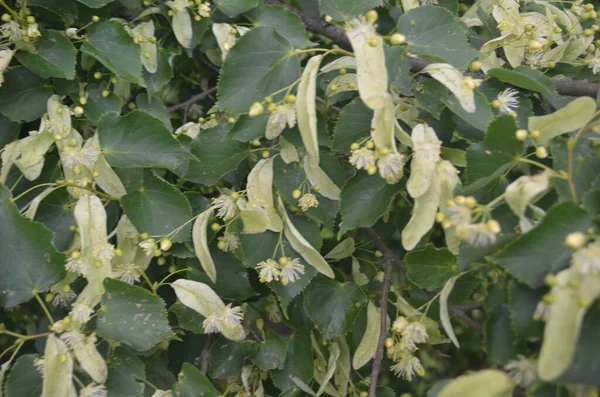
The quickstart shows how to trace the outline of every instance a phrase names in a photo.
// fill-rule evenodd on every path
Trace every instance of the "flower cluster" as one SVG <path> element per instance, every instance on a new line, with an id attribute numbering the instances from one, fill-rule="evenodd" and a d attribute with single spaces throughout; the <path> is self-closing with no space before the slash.
<path id="1" fill-rule="evenodd" d="M 280 257 L 278 263 L 272 259 L 268 259 L 259 263 L 256 268 L 259 272 L 259 280 L 263 283 L 268 283 L 274 281 L 280 281 L 284 286 L 291 282 L 293 283 L 303 275 L 305 271 L 305 267 L 300 262 L 299 258 L 290 259 L 284 256 L 285 257 Z"/>
<path id="2" fill-rule="evenodd" d="M 375 149 L 375 145 L 372 141 L 368 141 L 362 146 L 356 142 L 351 145 L 351 155 L 349 161 L 354 167 L 360 170 L 365 169 L 369 175 L 374 175 L 378 170 L 381 177 L 390 183 L 397 183 L 402 177 L 405 158 L 402 154 L 395 153 L 386 148 L 381 148 Z"/>
<path id="3" fill-rule="evenodd" d="M 207 316 L 203 322 L 203 327 L 206 333 L 216 333 L 220 332 L 225 328 L 233 328 L 239 325 L 243 319 L 244 315 L 241 306 L 233 307 L 229 303 L 224 309 L 222 313 L 218 315 L 214 313 Z"/>
<path id="4" fill-rule="evenodd" d="M 390 368 L 395 374 L 411 382 L 415 375 L 423 376 L 425 371 L 419 359 L 414 355 L 418 349 L 417 344 L 426 343 L 429 339 L 425 325 L 420 322 L 411 322 L 405 317 L 401 316 L 396 319 L 392 325 L 392 329 L 393 337 L 386 339 L 387 356 L 397 362 Z"/>
<path id="5" fill-rule="evenodd" d="M 168 238 L 164 238 L 158 241 L 153 238 L 149 237 L 148 233 L 143 233 L 138 236 L 141 241 L 137 244 L 144 252 L 148 257 L 154 256 L 156 257 L 160 257 L 164 251 L 168 251 L 172 245 L 172 241 Z"/>

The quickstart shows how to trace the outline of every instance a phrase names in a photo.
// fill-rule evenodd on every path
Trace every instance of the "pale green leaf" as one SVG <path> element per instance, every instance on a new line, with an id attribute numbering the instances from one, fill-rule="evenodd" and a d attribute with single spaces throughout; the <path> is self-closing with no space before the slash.
<path id="1" fill-rule="evenodd" d="M 338 187 L 318 164 L 312 156 L 304 156 L 304 168 L 307 177 L 311 185 L 319 187 L 318 192 L 321 195 L 332 200 L 339 200 L 340 198 L 341 189 Z"/>
<path id="2" fill-rule="evenodd" d="M 217 278 L 215 265 L 209 250 L 208 245 L 207 228 L 209 220 L 213 213 L 212 207 L 199 215 L 194 222 L 192 232 L 192 241 L 194 246 L 194 250 L 205 272 L 212 281 L 215 282 Z"/>
<path id="3" fill-rule="evenodd" d="M 384 97 L 384 103 L 382 107 L 374 111 L 373 118 L 371 124 L 371 137 L 375 145 L 379 149 L 387 149 L 392 153 L 397 153 L 395 138 L 395 121 L 394 106 L 391 95 L 387 94 Z"/>
<path id="4" fill-rule="evenodd" d="M 73 351 L 74 355 L 82 369 L 98 384 L 102 384 L 106 382 L 108 371 L 106 363 L 96 347 L 96 343 L 97 339 L 94 332 L 73 347 Z"/>
<path id="5" fill-rule="evenodd" d="M 379 310 L 370 300 L 367 307 L 367 323 L 366 328 L 359 345 L 357 347 L 352 360 L 352 367 L 356 370 L 362 367 L 374 357 L 377 349 L 379 337 L 381 329 L 381 315 Z"/>
<path id="6" fill-rule="evenodd" d="M 185 10 L 179 11 L 174 10 L 174 14 L 172 19 L 172 23 L 173 31 L 178 42 L 185 48 L 190 48 L 193 36 L 192 23 L 191 17 L 187 9 L 183 9 Z M 168 5 L 170 2 L 165 3 Z"/>
<path id="7" fill-rule="evenodd" d="M 72 384 L 73 364 L 73 360 L 66 345 L 56 335 L 52 334 L 47 337 L 44 353 L 44 374 L 43 389 L 41 397 L 66 397 L 70 395 Z"/>
<path id="8" fill-rule="evenodd" d="M 262 233 L 268 229 L 270 225 L 270 219 L 267 213 L 260 208 L 245 207 L 241 206 L 239 215 L 243 223 L 243 233 L 253 234 Z M 239 206 L 239 200 L 238 203 Z"/>
<path id="9" fill-rule="evenodd" d="M 529 131 L 537 130 L 540 131 L 540 135 L 536 142 L 540 144 L 545 144 L 553 138 L 561 134 L 578 129 L 584 126 L 591 121 L 596 111 L 596 103 L 594 99 L 589 97 L 581 97 L 574 100 L 564 107 L 549 115 L 529 117 L 528 126 Z"/>
<path id="10" fill-rule="evenodd" d="M 299 82 L 296 100 L 296 107 L 298 127 L 303 143 L 308 155 L 317 166 L 319 163 L 319 148 L 317 136 L 316 92 L 317 78 L 317 74 L 323 55 L 316 55 L 309 59 Z"/>
<path id="11" fill-rule="evenodd" d="M 436 173 L 436 165 L 439 160 L 441 142 L 432 128 L 424 124 L 419 124 L 413 128 L 411 136 L 413 143 L 413 148 L 414 152 L 411 162 L 411 174 L 407 184 L 407 190 L 412 198 L 418 198 L 427 192 L 431 185 Z"/>
<path id="12" fill-rule="evenodd" d="M 436 173 L 434 176 L 429 188 L 424 194 L 415 199 L 412 213 L 410 221 L 402 231 L 402 245 L 407 250 L 411 250 L 415 248 L 421 239 L 433 226 L 435 222 L 435 215 L 440 204 L 441 190 L 440 176 Z"/>
<path id="13" fill-rule="evenodd" d="M 273 162 L 274 158 L 260 160 L 249 173 L 247 183 L 247 197 L 250 202 L 256 202 L 264 205 L 267 217 L 269 218 L 269 230 L 274 231 L 281 231 L 283 227 L 282 221 L 276 211 L 274 202 L 273 191 Z"/>
<path id="14" fill-rule="evenodd" d="M 350 256 L 354 253 L 355 249 L 355 243 L 353 238 L 348 237 L 337 245 L 328 253 L 325 256 L 326 259 L 340 260 L 346 258 Z"/>
<path id="15" fill-rule="evenodd" d="M 463 375 L 449 382 L 437 395 L 437 397 L 479 397 L 483 396 L 490 397 L 513 397 L 514 384 L 510 377 L 502 371 L 496 370 L 483 370 L 466 375 Z"/>
<path id="16" fill-rule="evenodd" d="M 340 355 L 340 350 L 339 346 L 337 342 L 330 342 L 329 356 L 326 369 L 326 371 L 321 378 L 318 375 L 318 371 L 315 371 L 315 379 L 321 384 L 316 394 L 317 397 L 324 393 L 330 384 L 329 383 L 335 372 L 337 368 L 338 363 L 338 359 Z"/>
<path id="17" fill-rule="evenodd" d="M 453 93 L 458 100 L 465 111 L 472 114 L 476 110 L 475 99 L 473 88 L 468 85 L 462 73 L 451 65 L 443 63 L 433 63 L 426 66 L 422 71 L 426 72 L 445 86 Z"/>
<path id="18" fill-rule="evenodd" d="M 225 308 L 225 305 L 219 296 L 214 291 L 214 290 L 204 283 L 183 279 L 179 279 L 172 283 L 172 286 L 178 298 L 181 303 L 199 313 L 205 317 L 215 314 L 220 315 Z"/>
<path id="19" fill-rule="evenodd" d="M 460 349 L 460 345 L 457 338 L 452 326 L 449 315 L 448 299 L 453 289 L 456 282 L 461 275 L 450 278 L 447 282 L 446 282 L 440 294 L 439 302 L 440 308 L 440 321 L 446 333 L 456 347 Z"/>

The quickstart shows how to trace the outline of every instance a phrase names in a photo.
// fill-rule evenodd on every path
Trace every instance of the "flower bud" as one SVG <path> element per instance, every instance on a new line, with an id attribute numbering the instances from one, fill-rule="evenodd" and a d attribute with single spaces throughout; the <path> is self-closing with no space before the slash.
<path id="1" fill-rule="evenodd" d="M 448 219 L 446 219 L 442 221 L 441 225 L 443 229 L 449 229 L 452 225 L 451 221 Z"/>
<path id="2" fill-rule="evenodd" d="M 300 190 L 299 189 L 295 189 L 292 193 L 292 197 L 295 199 L 296 199 L 300 198 L 302 194 Z"/>
<path id="3" fill-rule="evenodd" d="M 76 106 L 73 110 L 74 114 L 78 116 L 82 115 L 84 113 L 84 109 L 80 106 Z"/>
<path id="4" fill-rule="evenodd" d="M 234 192 L 230 194 L 230 197 L 235 201 L 236 201 L 240 198 L 240 194 L 238 192 Z"/>
<path id="5" fill-rule="evenodd" d="M 543 159 L 548 157 L 548 152 L 545 146 L 538 146 L 535 153 L 537 158 Z"/>
<path id="6" fill-rule="evenodd" d="M 28 16 L 26 19 L 26 20 L 28 24 L 32 24 L 36 22 L 36 20 L 34 16 Z"/>
<path id="7" fill-rule="evenodd" d="M 221 250 L 225 250 L 226 246 L 225 242 L 223 241 L 219 241 L 217 245 L 217 247 Z"/>
<path id="8" fill-rule="evenodd" d="M 361 146 L 357 143 L 352 143 L 351 147 L 349 148 L 353 151 L 358 150 L 360 147 Z"/>
<path id="9" fill-rule="evenodd" d="M 445 215 L 443 213 L 439 212 L 437 212 L 435 218 L 436 222 L 440 223 L 444 221 L 445 217 Z"/>
<path id="10" fill-rule="evenodd" d="M 583 233 L 579 232 L 572 232 L 567 235 L 565 239 L 565 245 L 569 247 L 570 248 L 576 249 L 580 248 L 585 244 L 587 240 L 586 236 Z"/>
<path id="11" fill-rule="evenodd" d="M 249 116 L 252 117 L 258 116 L 264 112 L 264 108 L 262 104 L 258 102 L 256 102 L 252 104 L 249 110 Z"/>
<path id="12" fill-rule="evenodd" d="M 170 239 L 166 238 L 164 239 L 162 239 L 160 243 L 160 249 L 163 251 L 168 251 L 172 246 L 172 242 Z"/>
<path id="13" fill-rule="evenodd" d="M 473 61 L 470 66 L 471 70 L 475 71 L 476 72 L 481 70 L 481 66 L 482 66 L 480 61 Z"/>
<path id="14" fill-rule="evenodd" d="M 464 205 L 465 203 L 465 197 L 461 195 L 459 195 L 454 198 L 454 202 L 458 205 Z"/>
<path id="15" fill-rule="evenodd" d="M 260 140 L 256 139 L 254 139 L 250 141 L 250 143 L 253 147 L 257 147 L 261 146 L 261 144 Z"/>
<path id="16" fill-rule="evenodd" d="M 143 240 L 147 240 L 149 238 L 149 234 L 147 233 L 141 233 L 139 237 L 139 239 L 143 241 Z"/>
<path id="17" fill-rule="evenodd" d="M 367 174 L 369 175 L 373 175 L 377 173 L 377 167 L 373 165 L 366 167 Z"/>
<path id="18" fill-rule="evenodd" d="M 258 318 L 256 321 L 256 325 L 257 329 L 263 329 L 264 327 L 264 320 L 262 318 Z"/>
<path id="19" fill-rule="evenodd" d="M 401 45 L 405 43 L 406 41 L 406 36 L 400 33 L 394 33 L 390 38 L 390 43 L 393 45 Z"/>
<path id="20" fill-rule="evenodd" d="M 100 72 L 95 72 L 93 76 L 94 76 L 95 79 L 101 79 L 102 77 L 102 73 Z"/>
<path id="21" fill-rule="evenodd" d="M 199 22 L 201 20 L 201 16 L 199 15 L 195 15 L 194 18 L 195 21 Z"/>
<path id="22" fill-rule="evenodd" d="M 284 100 L 285 102 L 289 104 L 295 104 L 296 100 L 296 96 L 292 94 L 288 95 L 284 98 Z"/>
<path id="23" fill-rule="evenodd" d="M 345 75 L 347 74 L 347 70 L 343 68 L 338 71 L 339 75 Z"/>
<path id="24" fill-rule="evenodd" d="M 496 109 L 499 109 L 501 106 L 502 105 L 500 101 L 498 100 L 494 100 L 491 102 L 491 106 Z"/>
<path id="25" fill-rule="evenodd" d="M 104 97 L 108 97 L 110 95 L 110 91 L 106 90 L 103 90 L 101 94 Z"/>
<path id="26" fill-rule="evenodd" d="M 286 256 L 283 256 L 278 259 L 278 263 L 282 266 L 284 266 L 288 264 L 289 260 Z"/>
<path id="27" fill-rule="evenodd" d="M 539 41 L 535 40 L 530 40 L 528 44 L 528 48 L 531 50 L 536 51 L 542 50 L 543 46 Z"/>
<path id="28" fill-rule="evenodd" d="M 488 220 L 486 224 L 486 228 L 492 233 L 497 234 L 501 232 L 501 227 L 498 221 L 491 219 L 492 220 Z"/>
<path id="29" fill-rule="evenodd" d="M 100 21 L 100 20 L 99 16 L 94 15 L 93 17 L 92 15 L 92 21 L 95 23 Z"/>
<path id="30" fill-rule="evenodd" d="M 585 29 L 583 32 L 583 36 L 588 37 L 592 37 L 594 35 L 594 31 L 591 29 Z"/>
<path id="31" fill-rule="evenodd" d="M 157 260 L 157 264 L 161 266 L 165 264 L 166 264 L 166 258 L 165 258 L 161 256 Z"/>
<path id="32" fill-rule="evenodd" d="M 555 275 L 551 274 L 547 274 L 544 280 L 545 285 L 549 286 L 547 287 L 552 287 L 556 285 L 557 280 Z"/>
<path id="33" fill-rule="evenodd" d="M 211 229 L 213 232 L 217 232 L 221 229 L 221 225 L 220 225 L 217 223 L 212 223 L 211 225 Z"/>
<path id="34" fill-rule="evenodd" d="M 551 60 L 548 64 L 548 69 L 552 69 L 556 66 L 556 62 L 552 61 Z"/>
<path id="35" fill-rule="evenodd" d="M 5 13 L 1 16 L 2 21 L 7 22 L 11 21 L 12 17 L 9 14 Z"/>
<path id="36" fill-rule="evenodd" d="M 266 150 L 262 152 L 262 156 L 265 160 L 266 159 L 270 157 L 270 152 L 267 150 Z"/>
<path id="37" fill-rule="evenodd" d="M 470 209 L 472 209 L 476 207 L 477 205 L 477 201 L 474 196 L 469 196 L 465 198 L 465 205 Z"/>
<path id="38" fill-rule="evenodd" d="M 368 45 L 372 47 L 377 47 L 378 43 L 377 39 L 373 38 L 371 38 L 367 40 Z"/>
<path id="39" fill-rule="evenodd" d="M 531 133 L 531 138 L 536 139 L 538 139 L 540 137 L 541 133 L 539 130 L 532 130 Z"/>
<path id="40" fill-rule="evenodd" d="M 377 250 L 376 250 L 374 254 L 375 256 L 379 258 L 383 257 L 383 255 L 381 251 Z"/>
<path id="41" fill-rule="evenodd" d="M 332 22 L 333 18 L 329 15 L 325 15 L 324 20 L 325 18 L 325 21 L 329 23 Z"/>

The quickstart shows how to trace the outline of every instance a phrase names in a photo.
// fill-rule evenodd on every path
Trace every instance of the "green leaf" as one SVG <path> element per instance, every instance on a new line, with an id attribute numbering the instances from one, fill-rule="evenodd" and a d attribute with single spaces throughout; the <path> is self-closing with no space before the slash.
<path id="1" fill-rule="evenodd" d="M 255 354 L 258 350 L 258 344 L 255 342 L 234 342 L 223 337 L 221 337 L 212 344 L 210 351 L 210 374 L 211 378 L 223 378 L 240 375 L 245 359 Z"/>
<path id="2" fill-rule="evenodd" d="M 287 318 L 288 307 L 294 298 L 300 294 L 309 284 L 317 274 L 317 270 L 311 266 L 305 266 L 305 273 L 296 281 L 285 286 L 280 283 L 270 283 L 269 285 L 270 289 L 274 292 L 278 299 L 282 310 L 284 314 Z M 292 250 L 291 247 L 288 249 Z"/>
<path id="3" fill-rule="evenodd" d="M 543 322 L 533 320 L 533 318 L 537 304 L 542 298 L 544 294 L 544 289 L 532 289 L 528 286 L 512 280 L 508 289 L 509 295 L 510 314 L 513 326 L 516 331 L 522 338 L 529 339 L 541 339 L 543 332 Z"/>
<path id="4" fill-rule="evenodd" d="M 24 68 L 15 68 L 4 74 L 5 81 L 0 88 L 0 112 L 12 121 L 24 121 L 29 122 L 39 118 L 46 112 L 47 100 L 53 95 L 53 89 L 47 86 L 47 81 L 28 70 Z"/>
<path id="5" fill-rule="evenodd" d="M 42 392 L 42 386 L 43 380 L 42 376 L 34 365 L 35 360 L 42 357 L 38 354 L 26 354 L 19 357 L 11 368 L 5 381 L 4 385 L 4 393 L 5 397 L 20 397 L 39 396 Z"/>
<path id="6" fill-rule="evenodd" d="M 191 152 L 199 161 L 191 162 L 185 174 L 185 178 L 193 182 L 200 183 L 207 186 L 213 185 L 229 172 L 235 170 L 240 162 L 248 156 L 248 144 L 236 140 L 227 135 L 229 126 L 225 125 L 220 126 L 206 130 L 201 131 L 191 144 Z"/>
<path id="7" fill-rule="evenodd" d="M 102 93 L 104 89 L 101 85 L 96 87 L 90 88 L 88 92 L 87 103 L 83 106 L 85 111 L 85 116 L 93 123 L 97 125 L 101 117 L 108 112 L 120 112 L 123 104 L 120 98 L 114 92 L 110 92 L 108 96 L 104 97 Z"/>
<path id="8" fill-rule="evenodd" d="M 294 48 L 288 40 L 269 27 L 258 27 L 245 34 L 229 52 L 222 68 L 218 86 L 218 107 L 233 113 L 247 113 L 251 105 L 255 102 L 260 102 L 267 96 L 291 84 L 300 77 L 300 67 L 298 59 L 292 52 Z"/>
<path id="9" fill-rule="evenodd" d="M 375 356 L 381 331 L 381 311 L 369 300 L 367 308 L 367 322 L 365 331 L 358 346 L 355 351 L 352 361 L 352 367 L 357 370 L 366 364 Z"/>
<path id="10" fill-rule="evenodd" d="M 366 295 L 356 284 L 348 283 L 340 283 L 334 280 L 319 277 L 309 285 L 304 294 L 304 306 L 307 314 L 315 324 L 320 331 L 328 340 L 338 336 L 344 336 L 350 329 L 354 323 L 359 312 L 365 307 L 368 301 Z M 327 301 L 326 305 L 322 304 Z"/>
<path id="11" fill-rule="evenodd" d="M 97 334 L 104 339 L 121 343 L 138 351 L 147 351 L 171 335 L 171 331 L 167 319 L 164 302 L 161 298 L 142 288 L 119 281 L 105 278 L 104 285 L 106 291 L 102 299 L 103 310 L 98 311 L 97 328 Z"/>
<path id="12" fill-rule="evenodd" d="M 0 185 L 0 244 L 0 252 L 4 253 L 0 257 L 0 301 L 4 307 L 11 307 L 29 300 L 37 293 L 44 292 L 64 277 L 65 273 L 64 267 L 65 259 L 64 255 L 56 251 L 52 243 L 53 233 L 41 224 L 22 217 L 16 205 L 11 201 L 12 195 L 6 186 Z"/>
<path id="13" fill-rule="evenodd" d="M 557 382 L 564 383 L 575 383 L 598 386 L 600 384 L 597 374 L 600 373 L 600 344 L 597 343 L 598 331 L 600 328 L 600 311 L 597 307 L 589 310 L 584 319 L 578 340 L 573 361 L 569 367 L 557 380 Z"/>
<path id="14" fill-rule="evenodd" d="M 489 258 L 493 263 L 501 265 L 517 279 L 533 287 L 542 286 L 545 275 L 549 273 L 555 273 L 568 265 L 573 250 L 564 244 L 566 236 L 572 232 L 579 231 L 586 233 L 592 222 L 587 213 L 583 209 L 573 202 L 564 202 L 553 206 L 537 226 L 507 245 L 499 252 Z"/>
<path id="15" fill-rule="evenodd" d="M 258 352 L 250 359 L 264 371 L 278 369 L 282 369 L 285 363 L 287 354 L 287 343 L 281 336 L 274 332 L 268 332 L 264 341 L 260 342 Z"/>
<path id="16" fill-rule="evenodd" d="M 466 187 L 464 192 L 476 190 L 484 186 L 505 172 L 515 160 L 519 156 L 523 153 L 524 147 L 523 142 L 517 140 L 515 134 L 517 127 L 516 123 L 511 116 L 507 115 L 495 119 L 488 127 L 484 141 L 479 144 L 475 144 L 469 147 L 467 151 L 467 156 L 466 179 L 470 186 Z"/>
<path id="17" fill-rule="evenodd" d="M 268 118 L 268 113 L 264 113 L 258 116 L 252 117 L 248 115 L 243 115 L 239 118 L 230 131 L 229 136 L 234 139 L 243 142 L 247 142 L 253 139 L 259 139 L 264 136 Z"/>
<path id="18" fill-rule="evenodd" d="M 262 261 L 264 261 L 271 258 L 279 239 L 279 233 L 268 231 L 260 234 L 241 234 L 239 237 L 244 253 L 244 257 L 243 262 L 245 266 L 253 267 Z"/>
<path id="19" fill-rule="evenodd" d="M 422 89 L 418 91 L 415 91 L 415 96 L 421 107 L 431 113 L 434 117 L 439 118 L 444 107 L 444 101 L 448 99 L 449 95 L 448 89 L 441 83 L 434 79 L 428 79 L 423 85 Z M 437 131 L 437 128 L 433 128 Z"/>
<path id="20" fill-rule="evenodd" d="M 188 278 L 191 280 L 199 281 L 208 285 L 222 298 L 243 301 L 257 294 L 249 284 L 249 279 L 248 272 L 241 262 L 232 254 L 213 248 L 211 251 L 211 255 L 215 263 L 218 264 L 218 275 L 216 283 L 213 283 L 200 266 L 197 260 L 193 259 L 187 262 L 192 269 L 188 274 Z"/>
<path id="21" fill-rule="evenodd" d="M 341 194 L 340 204 L 342 216 L 341 233 L 350 230 L 361 227 L 367 227 L 371 226 L 387 211 L 390 204 L 402 188 L 402 184 L 389 184 L 382 178 L 377 175 L 371 176 L 364 172 L 360 172 L 350 179 L 343 188 Z"/>
<path id="22" fill-rule="evenodd" d="M 166 106 L 164 104 L 159 98 L 155 97 L 151 97 L 146 93 L 141 93 L 136 96 L 136 101 L 137 108 L 146 112 L 163 122 L 166 128 L 171 132 L 174 130 L 171 124 L 171 119 Z"/>
<path id="23" fill-rule="evenodd" d="M 121 204 L 129 219 L 140 233 L 147 233 L 155 238 L 168 235 L 189 221 L 192 217 L 191 208 L 185 196 L 177 189 L 162 179 L 155 176 L 151 170 L 145 170 L 143 184 L 139 189 L 130 192 L 121 198 Z M 191 226 L 188 222 L 178 233 L 169 237 L 174 242 L 189 242 Z"/>
<path id="24" fill-rule="evenodd" d="M 173 387 L 173 394 L 179 397 L 194 397 L 198 396 L 207 397 L 217 397 L 219 393 L 209 380 L 200 370 L 188 363 L 183 363 L 182 369 L 178 376 L 178 381 Z"/>
<path id="25" fill-rule="evenodd" d="M 157 55 L 157 69 L 155 73 L 150 73 L 144 67 L 142 72 L 146 87 L 149 95 L 154 95 L 173 78 L 173 69 L 169 61 L 170 55 L 169 51 L 163 48 L 159 48 Z"/>
<path id="26" fill-rule="evenodd" d="M 231 18 L 248 11 L 258 6 L 259 4 L 259 0 L 216 0 L 215 2 L 217 5 L 218 9 Z"/>
<path id="27" fill-rule="evenodd" d="M 93 8 L 99 8 L 113 1 L 114 0 L 76 0 L 88 7 Z"/>
<path id="28" fill-rule="evenodd" d="M 340 114 L 334 131 L 332 149 L 339 152 L 348 153 L 352 144 L 370 136 L 371 124 L 374 112 L 365 105 L 360 98 L 356 98 L 342 109 Z"/>
<path id="29" fill-rule="evenodd" d="M 98 131 L 100 143 L 106 160 L 114 167 L 131 168 L 143 168 L 156 167 L 174 170 L 184 161 L 191 158 L 190 154 L 182 147 L 160 120 L 156 119 L 146 112 L 139 110 L 135 110 L 122 117 L 115 113 L 108 113 L 103 116 L 98 123 Z"/>
<path id="30" fill-rule="evenodd" d="M 321 15 L 329 15 L 336 21 L 349 20 L 363 14 L 372 9 L 381 5 L 381 0 L 320 0 L 320 6 Z"/>
<path id="31" fill-rule="evenodd" d="M 185 330 L 198 334 L 203 334 L 205 333 L 202 325 L 205 318 L 204 316 L 192 309 L 184 305 L 180 302 L 177 302 L 170 307 L 169 311 L 174 313 L 177 318 L 179 327 Z"/>
<path id="32" fill-rule="evenodd" d="M 135 44 L 121 23 L 113 20 L 108 20 L 94 24 L 86 30 L 86 40 L 81 48 L 82 52 L 90 55 L 96 59 L 118 76 L 130 82 L 138 84 L 143 84 L 142 73 L 142 66 L 139 54 L 139 47 Z"/>
<path id="33" fill-rule="evenodd" d="M 485 96 L 479 91 L 474 91 L 475 107 L 475 112 L 470 113 L 464 110 L 456 96 L 450 95 L 443 99 L 443 103 L 457 116 L 471 126 L 481 131 L 485 131 L 492 120 L 493 117 L 489 103 Z"/>
<path id="34" fill-rule="evenodd" d="M 76 4 L 71 0 L 31 0 L 27 2 L 27 7 L 39 7 L 44 9 L 54 14 L 63 20 L 66 26 L 71 26 L 78 16 L 78 12 Z"/>
<path id="35" fill-rule="evenodd" d="M 447 280 L 459 274 L 455 256 L 446 248 L 437 249 L 431 244 L 427 244 L 426 249 L 410 252 L 405 257 L 405 262 L 409 269 L 407 275 L 411 281 L 420 287 L 429 290 L 436 290 L 443 287 Z"/>
<path id="36" fill-rule="evenodd" d="M 41 39 L 35 45 L 35 50 L 31 52 L 18 52 L 15 57 L 26 67 L 43 78 L 55 77 L 69 79 L 74 79 L 75 75 L 76 55 L 77 51 L 69 39 L 64 36 L 59 32 L 54 30 L 43 30 Z"/>
<path id="37" fill-rule="evenodd" d="M 388 79 L 390 86 L 394 86 L 398 92 L 404 95 L 409 95 L 412 91 L 412 87 L 410 65 L 408 58 L 402 46 L 393 46 L 395 47 L 384 46 L 384 51 L 386 59 L 386 67 L 388 74 Z"/>
<path id="38" fill-rule="evenodd" d="M 529 131 L 540 130 L 540 137 L 536 140 L 538 144 L 545 144 L 554 137 L 564 133 L 578 129 L 584 126 L 591 121 L 596 111 L 596 105 L 595 100 L 589 97 L 580 97 L 570 102 L 569 104 L 553 113 L 542 116 L 529 117 L 528 127 Z"/>
<path id="39" fill-rule="evenodd" d="M 502 68 L 492 68 L 487 72 L 488 76 L 497 78 L 501 81 L 512 85 L 518 87 L 532 91 L 541 93 L 548 96 L 552 94 L 556 90 L 554 84 L 550 78 L 541 72 L 525 66 L 520 66 L 513 70 L 510 70 Z"/>
<path id="40" fill-rule="evenodd" d="M 287 342 L 287 353 L 283 369 L 270 371 L 271 376 L 274 384 L 282 391 L 297 386 L 291 378 L 297 378 L 305 383 L 309 383 L 313 377 L 313 355 L 311 347 L 311 339 L 309 333 L 306 329 L 299 329 L 291 336 Z"/>
<path id="41" fill-rule="evenodd" d="M 580 139 L 573 149 L 572 170 L 572 181 L 578 198 L 582 198 L 591 189 L 593 184 L 600 172 L 600 159 L 596 153 L 590 140 L 584 139 Z M 567 173 L 569 168 L 569 159 L 567 143 L 568 139 L 553 139 L 549 145 L 553 160 L 553 167 L 555 171 Z M 572 199 L 572 194 L 567 181 L 557 179 L 555 183 L 556 190 L 563 199 L 568 200 Z"/>
<path id="42" fill-rule="evenodd" d="M 73 202 L 70 195 L 66 189 L 58 189 L 53 191 L 42 200 L 36 212 L 35 220 L 41 223 L 54 233 L 53 245 L 60 251 L 66 250 L 73 241 L 74 232 L 69 229 L 75 222 L 73 211 L 71 207 Z"/>
<path id="43" fill-rule="evenodd" d="M 517 353 L 515 343 L 516 337 L 511 322 L 509 306 L 503 303 L 495 306 L 487 313 L 488 317 L 485 323 L 487 351 L 489 359 L 504 365 L 509 361 L 515 358 Z"/>
<path id="44" fill-rule="evenodd" d="M 284 37 L 296 48 L 300 49 L 312 46 L 314 44 L 308 39 L 306 29 L 304 24 L 300 18 L 283 6 L 273 5 L 263 5 L 246 14 L 247 18 L 257 27 L 263 26 L 273 28 Z"/>
<path id="45" fill-rule="evenodd" d="M 145 379 L 145 368 L 144 364 L 139 357 L 124 347 L 118 345 L 108 361 L 108 369 L 109 371 L 106 386 L 107 393 L 112 397 L 122 397 L 139 396 L 143 395 L 144 385 L 141 381 Z"/>
<path id="46" fill-rule="evenodd" d="M 405 35 L 409 51 L 415 54 L 446 62 L 457 67 L 464 66 L 477 56 L 477 52 L 469 44 L 464 29 L 456 18 L 447 10 L 439 7 L 427 6 L 421 6 L 407 12 L 398 19 L 397 28 L 399 32 Z"/>

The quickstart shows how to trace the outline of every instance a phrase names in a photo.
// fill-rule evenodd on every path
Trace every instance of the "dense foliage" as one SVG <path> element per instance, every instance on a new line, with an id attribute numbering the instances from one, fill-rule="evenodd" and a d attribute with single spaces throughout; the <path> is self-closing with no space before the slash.
<path id="1" fill-rule="evenodd" d="M 598 96 L 600 45 L 595 4 L 581 1 L 505 0 L 281 0 L 0 0 L 3 11 L 0 36 L 0 397 L 32 397 L 352 396 L 359 397 L 599 396 L 600 379 L 600 156 Z"/>

